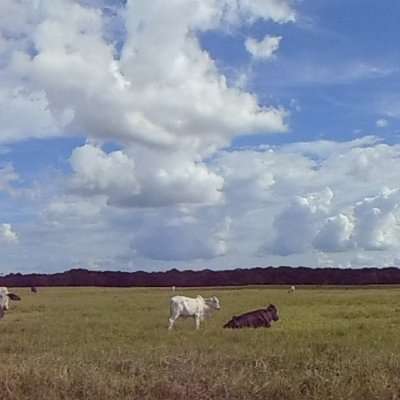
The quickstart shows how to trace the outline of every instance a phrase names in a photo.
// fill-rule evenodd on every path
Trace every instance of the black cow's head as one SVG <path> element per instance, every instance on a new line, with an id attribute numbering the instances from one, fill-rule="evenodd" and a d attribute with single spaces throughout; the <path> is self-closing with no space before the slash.
<path id="1" fill-rule="evenodd" d="M 277 309 L 275 305 L 271 304 L 266 308 L 266 310 L 271 316 L 274 322 L 279 320 L 279 317 Z"/>

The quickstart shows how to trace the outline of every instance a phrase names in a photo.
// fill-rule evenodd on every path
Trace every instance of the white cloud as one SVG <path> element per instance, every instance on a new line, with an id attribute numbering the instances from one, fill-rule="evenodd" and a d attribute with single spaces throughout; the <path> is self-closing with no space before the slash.
<path id="1" fill-rule="evenodd" d="M 281 148 L 224 153 L 218 163 L 218 171 L 225 180 L 226 208 L 232 217 L 232 233 L 237 241 L 237 246 L 249 252 L 256 252 L 255 243 L 259 243 L 260 255 L 285 256 L 307 254 L 311 257 L 314 252 L 327 252 L 339 265 L 346 265 L 346 260 L 341 255 L 350 254 L 355 249 L 372 251 L 384 249 L 394 251 L 397 244 L 398 208 L 398 184 L 395 171 L 400 167 L 398 159 L 400 152 L 399 146 L 390 146 L 377 143 L 373 138 L 367 137 L 349 142 L 317 142 L 288 145 Z M 395 189 L 382 189 L 385 185 Z"/>
<path id="2" fill-rule="evenodd" d="M 0 143 L 11 143 L 30 138 L 46 138 L 61 135 L 60 130 L 69 119 L 66 109 L 57 116 L 51 114 L 48 108 L 49 104 L 43 91 L 27 91 L 22 88 L 14 88 L 10 89 L 0 90 Z"/>
<path id="3" fill-rule="evenodd" d="M 235 7 L 242 8 L 244 13 L 248 15 L 250 20 L 252 21 L 258 18 L 262 18 L 266 20 L 270 19 L 274 21 L 279 23 L 294 22 L 296 19 L 296 14 L 294 10 L 290 7 L 290 2 L 286 1 L 276 0 L 254 0 L 250 1 L 248 0 L 241 3 L 229 2 L 232 7 L 235 3 Z"/>
<path id="4" fill-rule="evenodd" d="M 123 151 L 115 151 L 107 154 L 97 146 L 86 144 L 85 146 L 75 149 L 71 158 L 71 165 L 76 173 L 70 182 L 70 187 L 74 193 L 79 193 L 83 195 L 105 195 L 109 204 L 119 207 L 155 207 L 185 203 L 204 204 L 214 204 L 222 200 L 223 178 L 209 170 L 204 163 L 192 161 L 190 155 L 179 152 L 168 154 L 161 152 L 158 157 L 154 158 L 154 152 L 150 153 L 144 149 L 133 149 L 131 154 Z"/>
<path id="5" fill-rule="evenodd" d="M 317 266 L 323 268 L 340 268 L 347 267 L 347 265 L 343 265 L 329 256 L 329 255 L 323 252 L 319 252 L 317 256 Z"/>
<path id="6" fill-rule="evenodd" d="M 253 57 L 258 58 L 265 59 L 269 59 L 273 57 L 275 52 L 278 50 L 282 36 L 271 36 L 267 35 L 260 41 L 255 40 L 257 39 L 251 38 L 247 38 L 245 42 L 245 46 L 247 50 Z"/>
<path id="7" fill-rule="evenodd" d="M 4 246 L 12 244 L 17 244 L 18 242 L 18 238 L 17 234 L 13 231 L 11 224 L 7 223 L 4 223 L 0 224 L 0 246 Z"/>
<path id="8" fill-rule="evenodd" d="M 372 198 L 366 198 L 356 204 L 354 209 L 355 225 L 354 239 L 359 247 L 369 250 L 384 250 L 389 247 L 396 248 L 400 245 L 399 234 L 400 214 L 399 210 L 400 198 L 400 190 L 394 190 L 384 189 L 380 194 Z"/>
<path id="9" fill-rule="evenodd" d="M 304 196 L 296 196 L 289 205 L 284 208 L 281 213 L 274 218 L 273 227 L 275 231 L 275 238 L 271 246 L 270 250 L 272 254 L 285 255 L 304 252 L 311 248 L 313 238 L 320 222 L 324 218 L 328 215 L 331 202 L 333 197 L 333 193 L 330 188 L 326 188 L 320 192 L 311 194 Z"/>
<path id="10" fill-rule="evenodd" d="M 117 269 L 130 265 L 134 268 L 200 268 L 206 264 L 216 268 L 258 265 L 288 265 L 357 266 L 355 254 L 364 254 L 377 266 L 394 264 L 398 246 L 399 207 L 400 201 L 398 178 L 400 147 L 381 144 L 370 138 L 348 142 L 326 142 L 223 151 L 206 164 L 194 163 L 191 156 L 178 151 L 169 155 L 160 149 L 157 158 L 150 157 L 155 152 L 143 147 L 109 151 L 91 142 L 76 149 L 71 158 L 73 173 L 59 189 L 59 193 L 52 191 L 37 203 L 36 218 L 29 217 L 28 222 L 11 223 L 20 234 L 20 252 L 3 259 L 9 265 L 21 265 L 24 253 L 31 262 L 30 269 L 40 265 L 44 246 L 46 254 L 53 254 L 41 265 L 56 265 L 59 269 L 77 265 L 92 267 L 95 263 Z M 21 210 L 31 206 L 27 198 L 20 198 Z M 39 242 L 44 244 L 38 252 L 33 251 Z M 60 268 L 59 257 L 64 258 Z"/>
<path id="11" fill-rule="evenodd" d="M 16 112 L 23 114 L 23 108 L 31 109 L 29 120 L 38 121 L 31 131 L 31 137 L 53 136 L 61 133 L 84 132 L 89 136 L 126 143 L 143 143 L 147 146 L 158 146 L 170 148 L 189 147 L 202 156 L 228 144 L 235 135 L 257 132 L 279 132 L 287 129 L 285 121 L 287 114 L 283 109 L 261 106 L 255 95 L 227 85 L 225 77 L 219 73 L 215 63 L 201 47 L 196 32 L 215 28 L 228 23 L 235 16 L 235 25 L 261 18 L 284 22 L 293 20 L 293 12 L 286 2 L 273 0 L 253 4 L 243 0 L 234 4 L 229 1 L 203 3 L 195 1 L 179 1 L 166 7 L 163 2 L 149 4 L 140 0 L 128 2 L 119 23 L 125 23 L 126 37 L 118 56 L 111 42 L 104 40 L 105 15 L 95 8 L 86 8 L 72 1 L 60 0 L 44 0 L 38 8 L 28 1 L 22 2 L 29 11 L 22 15 L 21 27 L 30 34 L 17 49 L 9 53 L 3 70 L 5 81 L 24 83 L 16 97 Z M 0 139 L 8 142 L 27 135 L 25 120 L 19 122 L 14 118 L 13 133 L 4 132 Z M 10 95 L 3 94 L 4 102 L 9 102 Z M 20 33 L 14 26 L 16 37 Z M 32 97 L 41 101 L 30 101 Z"/>
<path id="12" fill-rule="evenodd" d="M 376 126 L 379 128 L 384 128 L 388 126 L 388 120 L 383 118 L 376 120 Z"/>
<path id="13" fill-rule="evenodd" d="M 9 163 L 8 163 L 3 166 L 0 165 L 0 192 L 3 191 L 8 192 L 6 193 L 12 194 L 16 192 L 16 190 L 12 187 L 12 183 L 17 181 L 19 180 L 19 176 L 16 172 L 13 166 Z"/>
<path id="14" fill-rule="evenodd" d="M 371 263 L 394 263 L 398 246 L 400 146 L 387 145 L 370 136 L 347 142 L 321 141 L 225 151 L 237 136 L 287 131 L 288 112 L 279 106 L 267 106 L 245 87 L 252 87 L 252 71 L 243 69 L 235 85 L 230 85 L 214 58 L 201 47 L 201 34 L 212 29 L 239 31 L 260 19 L 284 24 L 297 20 L 290 1 L 268 0 L 177 0 L 173 2 L 139 0 L 109 4 L 104 0 L 20 0 L 3 0 L 0 19 L 0 144 L 13 150 L 13 143 L 31 138 L 44 139 L 75 135 L 86 138 L 86 144 L 74 149 L 64 170 L 28 178 L 10 162 L 0 168 L 0 204 L 9 224 L 1 224 L 1 240 L 20 244 L 18 255 L 3 246 L 2 265 L 29 268 L 67 268 L 76 264 L 93 268 L 124 268 L 120 260 L 135 266 L 203 266 L 203 260 L 216 267 L 310 262 L 330 266 L 361 262 L 361 256 L 368 257 Z M 360 62 L 317 68 L 313 65 L 299 65 L 292 81 L 310 83 L 351 82 L 357 79 L 387 75 L 390 71 Z M 271 58 L 278 49 L 282 37 L 266 35 L 262 41 L 247 40 L 248 50 L 256 57 Z M 35 189 L 35 196 L 15 196 L 22 188 Z M 291 109 L 299 111 L 298 100 L 291 100 Z M 10 202 L 10 195 L 18 200 L 18 204 Z"/>
<path id="15" fill-rule="evenodd" d="M 317 249 L 328 252 L 343 251 L 350 249 L 350 237 L 354 229 L 354 225 L 352 218 L 343 214 L 338 214 L 340 215 L 330 217 L 326 219 L 324 224 L 315 237 L 313 241 L 313 246 Z"/>
<path id="16" fill-rule="evenodd" d="M 348 266 L 350 268 L 366 268 L 374 266 L 374 258 L 361 252 L 357 254 L 349 261 Z"/>
<path id="17" fill-rule="evenodd" d="M 230 219 L 226 219 L 221 224 L 206 226 L 199 220 L 193 217 L 181 217 L 170 220 L 164 224 L 159 222 L 157 225 L 137 234 L 131 245 L 138 255 L 142 257 L 159 260 L 177 260 L 210 259 L 225 255 L 228 249 Z"/>
<path id="18" fill-rule="evenodd" d="M 65 262 L 90 262 L 109 259 L 106 249 L 112 254 L 122 250 L 116 243 L 111 251 L 112 238 L 119 237 L 115 230 L 125 231 L 120 246 L 133 238 L 123 227 L 129 219 L 135 227 L 142 217 L 144 206 L 159 218 L 166 208 L 179 211 L 184 207 L 192 207 L 188 215 L 196 219 L 189 223 L 184 217 L 176 226 L 165 220 L 158 236 L 169 243 L 178 258 L 221 256 L 228 252 L 228 216 L 224 213 L 212 216 L 209 212 L 201 211 L 211 204 L 221 211 L 226 200 L 224 193 L 224 177 L 206 161 L 215 156 L 238 135 L 287 131 L 287 112 L 282 108 L 261 104 L 256 95 L 245 90 L 245 84 L 230 86 L 213 59 L 201 46 L 200 33 L 214 29 L 236 30 L 260 20 L 269 20 L 280 24 L 294 21 L 296 16 L 288 1 L 280 0 L 250 1 L 213 0 L 202 2 L 195 0 L 179 0 L 167 5 L 159 0 L 150 3 L 140 0 L 109 4 L 101 0 L 66 0 L 20 1 L 4 0 L 0 14 L 0 126 L 0 143 L 8 145 L 31 138 L 43 139 L 72 135 L 86 136 L 87 144 L 74 150 L 70 158 L 71 174 L 54 182 L 46 175 L 33 184 L 36 193 L 33 204 L 23 208 L 30 221 L 22 222 L 13 216 L 14 208 L 8 213 L 17 220 L 18 231 L 23 230 L 23 242 L 31 245 L 39 237 L 48 239 L 46 245 L 47 253 L 64 254 Z M 8 196 L 19 177 L 12 167 L 1 170 L 0 187 Z M 168 255 L 168 247 L 161 251 L 138 249 L 139 253 L 164 260 Z M 193 246 L 188 241 L 186 254 L 181 252 L 177 238 L 180 234 L 193 238 Z M 31 259 L 34 266 L 42 265 L 40 253 L 32 254 L 22 252 L 19 256 Z M 147 231 L 134 236 L 137 243 L 145 243 L 141 238 L 158 231 L 149 227 Z M 97 247 L 96 240 L 108 243 L 99 247 L 105 253 L 94 256 L 90 252 Z M 103 223 L 111 233 L 97 233 L 96 228 Z M 106 151 L 108 142 L 116 142 L 118 150 Z M 66 249 L 75 248 L 74 255 L 61 249 L 63 242 Z M 82 248 L 79 234 L 85 236 L 86 247 Z M 18 264 L 16 256 L 10 256 L 7 262 Z M 29 197 L 23 196 L 19 199 L 21 208 Z M 176 232 L 176 237 L 168 240 L 168 232 Z M 49 256 L 45 263 L 56 262 Z M 206 236 L 209 241 L 199 244 Z M 210 225 L 208 218 L 216 222 Z"/>
<path id="19" fill-rule="evenodd" d="M 94 145 L 87 144 L 74 150 L 70 159 L 71 165 L 76 174 L 71 181 L 71 187 L 76 190 L 80 190 L 81 194 L 108 194 L 118 196 L 129 193 L 133 196 L 140 191 L 140 187 L 137 181 L 135 163 L 133 159 L 129 157 L 121 151 L 117 151 L 107 154 L 99 147 Z"/>
<path id="20" fill-rule="evenodd" d="M 104 200 L 100 198 L 94 198 L 88 199 L 64 195 L 63 195 L 49 203 L 48 208 L 41 213 L 40 218 L 43 228 L 51 230 L 61 230 L 87 226 L 102 225 L 105 218 L 104 211 L 105 207 Z"/>
<path id="21" fill-rule="evenodd" d="M 2 60 L 8 56 L 12 51 L 26 48 L 29 42 L 29 36 L 31 32 L 31 25 L 28 21 L 32 19 L 35 7 L 35 1 L 32 1 L 30 5 L 28 6 L 22 2 L 17 2 L 13 0 L 2 0 L 2 5 L 0 15 L 0 41 L 2 45 L 0 47 L 0 65 L 2 64 Z"/>

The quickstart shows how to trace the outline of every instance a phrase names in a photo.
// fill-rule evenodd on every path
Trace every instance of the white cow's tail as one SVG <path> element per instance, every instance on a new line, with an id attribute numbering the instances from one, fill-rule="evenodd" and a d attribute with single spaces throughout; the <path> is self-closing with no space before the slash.
<path id="1" fill-rule="evenodd" d="M 170 300 L 170 315 L 174 314 L 173 313 L 173 306 L 174 302 L 172 297 Z"/>

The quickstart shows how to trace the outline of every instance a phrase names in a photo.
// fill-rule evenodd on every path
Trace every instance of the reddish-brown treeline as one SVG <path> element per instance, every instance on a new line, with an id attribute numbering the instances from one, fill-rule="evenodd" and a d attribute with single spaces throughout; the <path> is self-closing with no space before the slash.
<path id="1" fill-rule="evenodd" d="M 73 269 L 62 273 L 48 274 L 11 274 L 0 277 L 0 285 L 12 287 L 77 286 L 142 287 L 157 287 L 170 286 L 183 287 L 216 286 L 265 285 L 353 285 L 380 284 L 400 284 L 400 268 L 375 268 L 353 269 L 293 267 L 281 266 L 277 267 L 225 270 L 217 271 L 206 269 L 199 271 L 193 271 L 189 270 L 181 271 L 174 269 L 164 272 L 149 272 L 91 271 L 83 269 Z"/>

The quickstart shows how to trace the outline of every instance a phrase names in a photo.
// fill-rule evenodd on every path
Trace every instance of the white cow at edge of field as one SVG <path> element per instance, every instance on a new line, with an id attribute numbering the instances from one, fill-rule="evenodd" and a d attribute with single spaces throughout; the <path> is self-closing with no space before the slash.
<path id="1" fill-rule="evenodd" d="M 9 299 L 16 301 L 18 301 L 22 299 L 17 295 L 13 293 L 8 292 L 8 288 L 6 287 L 0 287 L 0 319 L 4 317 L 5 312 L 8 311 L 9 307 Z"/>
<path id="2" fill-rule="evenodd" d="M 220 310 L 220 306 L 218 298 L 215 296 L 208 298 L 203 298 L 200 294 L 195 298 L 177 295 L 171 298 L 170 303 L 170 311 L 169 324 L 168 329 L 171 330 L 175 322 L 179 317 L 184 319 L 190 317 L 194 318 L 196 329 L 200 329 L 200 322 L 211 315 L 215 310 Z"/>
<path id="3" fill-rule="evenodd" d="M 293 293 L 296 289 L 294 285 L 293 285 L 289 288 L 288 293 Z"/>

